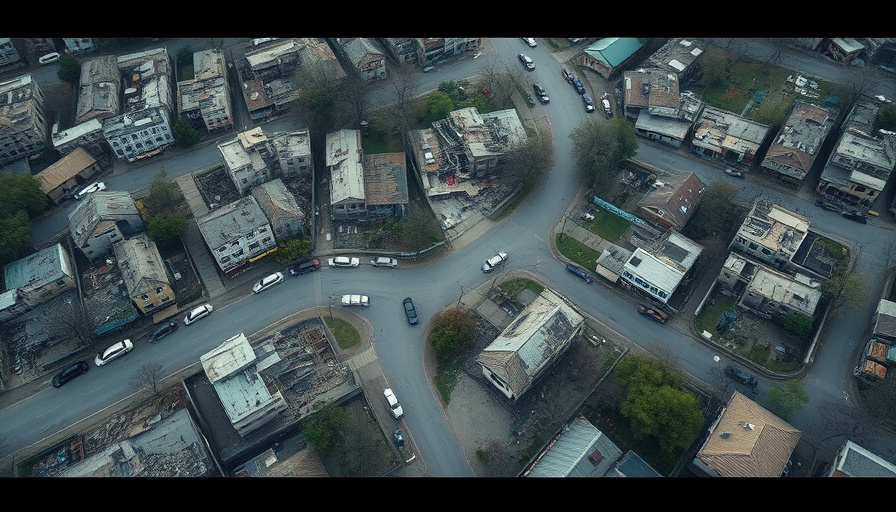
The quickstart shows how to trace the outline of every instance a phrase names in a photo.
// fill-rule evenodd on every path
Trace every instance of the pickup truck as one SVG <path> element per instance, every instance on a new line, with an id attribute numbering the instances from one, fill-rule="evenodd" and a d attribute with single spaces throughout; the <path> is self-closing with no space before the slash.
<path id="1" fill-rule="evenodd" d="M 669 318 L 669 315 L 662 311 L 645 305 L 638 305 L 638 312 L 642 315 L 651 318 L 660 323 L 665 324 Z"/>

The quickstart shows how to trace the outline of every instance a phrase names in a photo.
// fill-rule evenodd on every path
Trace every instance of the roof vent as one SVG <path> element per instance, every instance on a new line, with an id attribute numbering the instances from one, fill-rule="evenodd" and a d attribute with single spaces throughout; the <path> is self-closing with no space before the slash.
<path id="1" fill-rule="evenodd" d="M 720 437 L 724 439 L 728 439 L 730 437 L 730 433 L 728 432 L 724 432 L 720 434 Z"/>

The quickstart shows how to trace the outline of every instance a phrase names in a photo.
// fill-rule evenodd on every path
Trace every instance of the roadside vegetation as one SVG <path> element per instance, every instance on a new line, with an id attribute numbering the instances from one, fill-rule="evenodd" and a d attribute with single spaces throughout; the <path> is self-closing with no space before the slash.
<path id="1" fill-rule="evenodd" d="M 340 348 L 344 350 L 351 348 L 360 343 L 361 339 L 360 334 L 352 324 L 340 318 L 330 315 L 322 316 L 326 324 L 334 336 Z"/>

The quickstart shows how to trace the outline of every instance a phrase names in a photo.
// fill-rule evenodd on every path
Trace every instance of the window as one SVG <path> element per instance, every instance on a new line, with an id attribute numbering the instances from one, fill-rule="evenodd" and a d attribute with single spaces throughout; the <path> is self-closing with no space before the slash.
<path id="1" fill-rule="evenodd" d="M 764 248 L 760 251 L 764 254 L 767 255 L 771 255 L 771 251 L 769 249 L 765 248 Z"/>
<path id="2" fill-rule="evenodd" d="M 149 300 L 149 298 L 147 294 L 143 294 L 141 297 L 142 300 L 147 301 Z"/>
<path id="3" fill-rule="evenodd" d="M 756 250 L 758 247 L 759 246 L 755 243 L 751 242 L 749 245 L 749 249 L 752 250 Z"/>
<path id="4" fill-rule="evenodd" d="M 158 294 L 160 294 L 162 292 L 163 288 L 162 287 L 158 287 L 155 289 L 155 293 Z"/>

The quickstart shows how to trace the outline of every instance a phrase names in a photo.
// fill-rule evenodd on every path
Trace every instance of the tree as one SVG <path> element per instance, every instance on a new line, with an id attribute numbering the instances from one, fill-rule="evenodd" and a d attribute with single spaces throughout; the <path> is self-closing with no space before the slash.
<path id="1" fill-rule="evenodd" d="M 185 148 L 193 146 L 201 140 L 201 134 L 183 118 L 179 116 L 176 116 L 172 125 L 172 134 L 174 139 L 178 146 Z"/>
<path id="2" fill-rule="evenodd" d="M 15 214 L 20 210 L 25 212 L 30 219 L 44 212 L 48 203 L 48 199 L 41 189 L 38 180 L 33 175 L 4 172 L 0 174 L 0 216 L 7 217 Z"/>
<path id="3" fill-rule="evenodd" d="M 775 414 L 786 421 L 788 421 L 809 402 L 809 397 L 802 380 L 792 379 L 782 384 L 775 384 L 769 387 L 766 393 L 766 399 L 769 405 L 769 409 Z"/>
<path id="4" fill-rule="evenodd" d="M 150 184 L 149 193 L 145 201 L 149 218 L 161 213 L 175 208 L 179 199 L 178 185 L 169 179 L 163 164 Z"/>
<path id="5" fill-rule="evenodd" d="M 420 83 L 420 76 L 416 68 L 407 64 L 401 64 L 392 74 L 391 84 L 393 92 L 392 96 L 393 100 L 386 107 L 387 111 L 395 121 L 398 132 L 403 134 L 407 132 L 416 121 L 417 115 L 414 102 Z"/>
<path id="6" fill-rule="evenodd" d="M 59 79 L 74 86 L 79 85 L 80 79 L 81 63 L 75 56 L 69 53 L 63 53 L 58 60 L 58 68 L 57 75 Z"/>
<path id="7" fill-rule="evenodd" d="M 160 395 L 160 382 L 162 378 L 163 365 L 158 362 L 149 362 L 138 368 L 129 381 L 129 385 L 133 390 L 138 391 L 148 388 L 152 390 L 155 395 Z"/>
<path id="8" fill-rule="evenodd" d="M 504 182 L 518 184 L 525 193 L 539 185 L 547 178 L 553 163 L 553 147 L 550 139 L 539 137 L 530 137 L 528 142 L 521 147 L 512 150 L 506 154 L 502 172 Z"/>
<path id="9" fill-rule="evenodd" d="M 787 334 L 803 341 L 807 340 L 812 333 L 813 318 L 804 314 L 794 311 L 789 311 L 781 320 L 782 327 Z"/>
<path id="10" fill-rule="evenodd" d="M 620 171 L 619 164 L 637 153 L 637 142 L 634 130 L 630 123 L 620 117 L 610 122 L 598 122 L 592 119 L 586 121 L 571 131 L 569 135 L 573 143 L 573 156 L 577 169 L 589 183 L 592 190 L 607 190 L 613 185 L 614 179 Z"/>
<path id="11" fill-rule="evenodd" d="M 436 314 L 432 320 L 432 327 L 429 338 L 435 352 L 437 359 L 444 361 L 463 351 L 475 340 L 477 331 L 476 321 L 469 311 L 462 309 L 450 309 Z"/>
<path id="12" fill-rule="evenodd" d="M 706 187 L 701 201 L 698 205 L 696 210 L 681 232 L 693 240 L 699 240 L 709 236 L 726 235 L 740 223 L 740 213 L 738 209 L 732 207 L 734 199 L 738 192 L 737 188 L 729 183 L 722 181 L 715 181 Z"/>
<path id="13" fill-rule="evenodd" d="M 429 210 L 421 206 L 411 205 L 410 213 L 400 221 L 400 225 L 401 237 L 412 251 L 417 252 L 430 247 L 436 243 L 444 240 L 443 234 L 437 222 Z"/>
<path id="14" fill-rule="evenodd" d="M 8 216 L 0 216 L 0 264 L 4 265 L 27 256 L 35 251 L 28 218 L 27 214 L 21 210 L 15 214 Z"/>
<path id="15" fill-rule="evenodd" d="M 703 419 L 700 407 L 694 395 L 684 390 L 665 385 L 657 387 L 650 385 L 636 385 L 629 386 L 625 399 L 620 407 L 620 413 L 630 421 L 632 434 L 637 439 L 652 438 L 657 442 L 664 454 L 669 455 L 684 451 L 696 440 L 703 424 Z"/>
<path id="16" fill-rule="evenodd" d="M 833 314 L 843 308 L 852 309 L 864 304 L 868 298 L 869 280 L 867 276 L 848 271 L 846 263 L 839 263 L 829 280 L 823 286 L 823 295 L 828 301 L 830 314 Z"/>
<path id="17" fill-rule="evenodd" d="M 154 216 L 148 221 L 147 232 L 150 238 L 163 248 L 167 248 L 174 247 L 180 240 L 182 235 L 186 229 L 186 221 L 182 215 L 176 211 L 167 211 Z"/>
<path id="18" fill-rule="evenodd" d="M 454 105 L 452 99 L 447 93 L 440 91 L 435 91 L 428 96 L 426 102 L 427 120 L 434 121 L 446 118 L 451 111 L 454 110 Z"/>
<path id="19" fill-rule="evenodd" d="M 876 128 L 892 131 L 896 131 L 896 103 L 889 103 L 882 106 L 879 111 L 876 120 Z"/>
<path id="20" fill-rule="evenodd" d="M 278 244 L 278 250 L 275 255 L 275 260 L 277 263 L 284 264 L 296 260 L 309 254 L 312 244 L 311 239 L 306 237 L 304 238 L 290 240 L 284 243 Z"/>
<path id="21" fill-rule="evenodd" d="M 344 410 L 332 402 L 315 402 L 312 408 L 313 413 L 302 422 L 302 433 L 311 445 L 322 455 L 328 455 L 334 447 L 336 439 L 340 436 L 342 429 L 349 423 Z"/>
<path id="22" fill-rule="evenodd" d="M 75 338 L 79 347 L 85 348 L 92 346 L 96 338 L 94 331 L 96 327 L 93 319 L 93 315 L 85 303 L 76 299 L 66 298 L 61 306 L 56 309 L 54 316 L 54 324 L 57 328 L 58 336 L 68 338 Z"/>

